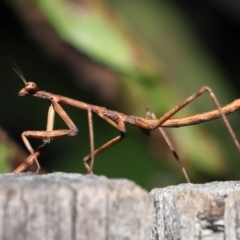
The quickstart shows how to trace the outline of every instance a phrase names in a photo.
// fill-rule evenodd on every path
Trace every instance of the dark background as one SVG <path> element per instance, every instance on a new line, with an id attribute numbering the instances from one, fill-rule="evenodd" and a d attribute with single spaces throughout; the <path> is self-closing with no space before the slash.
<path id="1" fill-rule="evenodd" d="M 239 21 L 240 2 L 234 1 L 140 1 L 136 4 L 132 1 L 102 1 L 97 4 L 93 1 L 68 1 L 94 15 L 98 11 L 111 22 L 112 26 L 125 37 L 126 41 L 132 44 L 131 54 L 136 57 L 136 65 L 123 68 L 111 64 L 111 59 L 102 59 L 93 53 L 88 53 L 83 46 L 78 48 L 62 38 L 52 24 L 34 1 L 15 1 L 0 1 L 0 61 L 1 65 L 0 80 L 0 123 L 3 130 L 1 138 L 1 161 L 7 162 L 8 168 L 3 167 L 2 172 L 10 171 L 28 156 L 22 153 L 24 148 L 20 135 L 24 130 L 44 130 L 49 103 L 43 100 L 17 96 L 18 91 L 22 88 L 23 84 L 13 70 L 12 58 L 28 81 L 35 81 L 40 89 L 69 97 L 129 114 L 144 116 L 144 108 L 150 104 L 159 117 L 202 86 L 207 84 L 215 90 L 221 104 L 226 104 L 238 98 L 240 53 L 239 44 Z M 136 128 L 127 126 L 127 135 L 123 142 L 96 157 L 94 172 L 113 178 L 130 178 L 149 190 L 155 187 L 185 182 L 181 172 L 160 136 L 154 134 L 149 138 Z M 212 123 L 174 130 L 169 133 L 186 167 L 193 182 L 205 182 L 215 180 L 228 180 L 239 179 L 239 155 L 220 119 Z M 86 112 L 67 106 L 63 106 L 80 130 L 78 136 L 73 138 L 63 138 L 54 140 L 39 159 L 42 166 L 46 171 L 85 172 L 81 159 L 90 152 L 87 117 Z M 119 134 L 104 122 L 94 117 L 95 146 L 99 146 Z M 206 96 L 203 101 L 198 101 L 183 116 L 210 110 L 214 108 Z M 236 112 L 229 119 L 237 135 L 240 136 L 239 125 L 240 114 Z M 17 145 L 6 144 L 6 132 Z M 56 129 L 65 128 L 64 124 L 57 118 Z M 40 142 L 30 139 L 35 148 Z M 96 37 L 96 42 L 101 41 Z"/>

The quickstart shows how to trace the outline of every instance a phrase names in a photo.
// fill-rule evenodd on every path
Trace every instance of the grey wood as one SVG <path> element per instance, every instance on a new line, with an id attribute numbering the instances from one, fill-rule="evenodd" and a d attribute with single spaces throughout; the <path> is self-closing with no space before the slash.
<path id="1" fill-rule="evenodd" d="M 44 175 L 26 174 L 4 174 L 0 175 L 0 240 L 11 240 L 15 239 L 20 240 L 77 240 L 106 239 L 110 240 L 119 239 L 140 239 L 144 240 L 149 239 L 151 230 L 152 220 L 152 206 L 150 198 L 147 192 L 132 182 L 127 180 L 117 179 L 110 180 L 102 176 L 58 173 Z"/>
<path id="2" fill-rule="evenodd" d="M 152 199 L 154 207 L 153 220 L 153 225 L 151 237 L 152 240 L 169 239 L 185 239 L 189 240 L 193 239 L 214 240 L 222 239 L 231 240 L 240 239 L 240 182 L 230 181 L 232 182 L 216 182 L 204 184 L 183 184 L 176 186 L 171 186 L 164 188 L 155 189 L 151 191 L 150 195 Z"/>

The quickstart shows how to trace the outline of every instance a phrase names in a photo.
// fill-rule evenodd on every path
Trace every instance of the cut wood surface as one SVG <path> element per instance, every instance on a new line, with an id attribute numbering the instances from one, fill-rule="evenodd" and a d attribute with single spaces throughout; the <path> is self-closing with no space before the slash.
<path id="1" fill-rule="evenodd" d="M 162 188 L 152 190 L 150 194 L 152 198 L 154 207 L 153 220 L 153 227 L 151 237 L 152 240 L 173 239 L 190 240 L 194 239 L 215 240 L 231 240 L 240 239 L 240 182 L 230 181 L 232 182 L 216 182 L 204 184 L 184 184 Z"/>
<path id="2" fill-rule="evenodd" d="M 106 239 L 110 240 L 119 239 L 140 239 L 145 240 L 150 238 L 152 222 L 152 204 L 148 193 L 131 181 L 120 179 L 108 179 L 102 176 L 59 173 L 42 175 L 30 174 L 0 174 L 0 239 L 9 240 L 50 240 L 54 239 L 59 240 L 97 240 Z"/>

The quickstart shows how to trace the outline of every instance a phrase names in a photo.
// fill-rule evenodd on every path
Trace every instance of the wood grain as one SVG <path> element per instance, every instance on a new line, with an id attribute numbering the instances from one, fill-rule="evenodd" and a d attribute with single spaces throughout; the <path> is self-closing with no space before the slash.
<path id="1" fill-rule="evenodd" d="M 215 182 L 204 184 L 183 184 L 176 186 L 172 186 L 164 188 L 152 190 L 150 194 L 152 198 L 154 207 L 153 220 L 154 226 L 153 224 L 151 239 L 157 240 L 164 239 L 189 239 L 198 239 L 231 240 L 240 239 L 240 235 L 239 231 L 240 225 L 240 182 L 230 181 L 232 182 Z"/>
<path id="2" fill-rule="evenodd" d="M 152 206 L 150 198 L 147 192 L 132 182 L 124 179 L 108 179 L 102 176 L 59 173 L 48 174 L 44 175 L 28 174 L 0 174 L 0 239 L 9 240 L 15 239 L 22 240 L 50 240 L 54 239 L 59 240 L 110 239 L 140 239 L 144 240 L 149 239 L 151 230 L 152 218 Z"/>

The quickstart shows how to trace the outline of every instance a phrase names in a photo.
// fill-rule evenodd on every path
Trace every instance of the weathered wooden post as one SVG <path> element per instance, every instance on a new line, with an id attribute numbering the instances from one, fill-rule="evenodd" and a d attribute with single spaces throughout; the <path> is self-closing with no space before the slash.
<path id="1" fill-rule="evenodd" d="M 186 240 L 197 239 L 207 240 L 216 239 L 232 240 L 240 239 L 240 182 L 216 182 L 204 184 L 184 184 L 151 190 L 152 203 L 147 192 L 129 180 L 115 179 L 111 180 L 101 176 L 59 173 L 42 175 L 30 174 L 0 174 L 0 240 L 39 240 L 65 240 L 106 239 L 113 240 L 118 239 L 151 240 L 172 239 Z"/>
<path id="2" fill-rule="evenodd" d="M 153 220 L 153 225 L 151 239 L 157 240 L 166 239 L 193 240 L 191 239 L 214 240 L 231 240 L 240 239 L 240 182 L 230 181 L 232 182 L 216 182 L 204 184 L 184 184 L 162 188 L 152 190 L 150 194 L 152 198 L 154 207 Z"/>
<path id="3" fill-rule="evenodd" d="M 27 174 L 4 174 L 0 175 L 0 240 L 61 240 L 93 240 L 138 239 L 145 240 L 150 238 L 152 219 L 152 204 L 148 193 L 131 181 L 118 179 L 111 180 L 101 176 L 82 175 L 78 174 L 54 173 L 45 175 Z"/>

